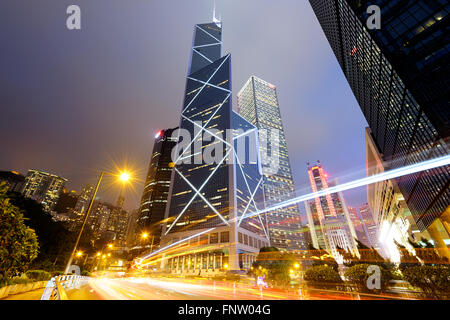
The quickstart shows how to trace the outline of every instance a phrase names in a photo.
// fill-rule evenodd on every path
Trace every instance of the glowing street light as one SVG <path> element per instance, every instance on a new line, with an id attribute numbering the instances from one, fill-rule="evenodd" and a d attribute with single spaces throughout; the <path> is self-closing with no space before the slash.
<path id="1" fill-rule="evenodd" d="M 228 269 L 229 268 L 228 264 L 225 263 L 224 265 L 224 269 Z"/>
<path id="2" fill-rule="evenodd" d="M 101 252 L 97 252 L 97 256 L 98 258 L 101 254 Z"/>
<path id="3" fill-rule="evenodd" d="M 101 170 L 100 175 L 95 188 L 86 213 L 76 241 L 72 252 L 67 263 L 66 268 L 64 274 L 68 274 L 73 258 L 76 254 L 76 251 L 82 234 L 84 229 L 84 227 L 87 221 L 92 207 L 98 190 L 103 177 L 105 174 L 113 176 L 117 176 L 118 175 L 111 173 L 102 171 Z M 124 171 L 120 173 L 120 180 L 125 183 L 126 182 L 130 180 L 130 175 L 128 172 Z"/>
<path id="4" fill-rule="evenodd" d="M 83 252 L 82 251 L 78 251 L 76 254 L 77 257 L 81 257 L 83 254 Z"/>
<path id="5" fill-rule="evenodd" d="M 141 234 L 141 238 L 143 239 L 147 239 L 149 235 L 149 234 L 145 232 Z"/>
<path id="6" fill-rule="evenodd" d="M 111 249 L 113 248 L 113 244 L 108 244 L 108 248 Z"/>
<path id="7" fill-rule="evenodd" d="M 300 267 L 299 263 L 295 263 L 294 266 L 295 269 L 298 269 Z"/>
<path id="8" fill-rule="evenodd" d="M 130 174 L 127 172 L 122 172 L 120 175 L 120 180 L 124 182 L 128 182 L 130 179 Z"/>

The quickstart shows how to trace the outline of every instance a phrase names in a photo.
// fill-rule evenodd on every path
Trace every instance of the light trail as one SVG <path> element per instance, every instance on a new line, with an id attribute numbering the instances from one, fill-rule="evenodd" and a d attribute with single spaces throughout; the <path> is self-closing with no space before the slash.
<path id="1" fill-rule="evenodd" d="M 446 156 L 424 161 L 423 162 L 391 170 L 382 173 L 345 183 L 319 191 L 311 193 L 285 201 L 273 206 L 251 213 L 245 215 L 244 218 L 249 218 L 263 214 L 271 211 L 276 210 L 316 198 L 339 192 L 348 190 L 364 186 L 383 181 L 401 177 L 407 175 L 440 167 L 450 165 L 450 155 L 446 155 Z M 195 234 L 164 247 L 145 256 L 139 259 L 138 263 L 166 250 L 171 247 L 208 232 L 215 230 L 217 228 L 211 228 L 209 229 Z M 234 218 L 229 222 L 235 222 L 240 218 Z"/>
<path id="2" fill-rule="evenodd" d="M 273 206 L 245 215 L 245 218 L 248 218 L 275 210 L 309 200 L 331 194 L 356 188 L 369 185 L 375 183 L 400 177 L 411 174 L 436 168 L 438 167 L 450 165 L 450 155 L 445 156 L 429 160 L 419 163 L 383 172 L 372 176 L 359 179 L 322 190 L 308 194 L 285 201 Z"/>
<path id="3" fill-rule="evenodd" d="M 193 238 L 209 232 L 214 230 L 217 228 L 212 228 L 205 230 L 196 234 L 192 235 L 188 237 L 175 242 L 151 253 L 139 259 L 138 264 L 142 261 L 147 259 L 157 254 L 174 246 L 182 243 Z"/>

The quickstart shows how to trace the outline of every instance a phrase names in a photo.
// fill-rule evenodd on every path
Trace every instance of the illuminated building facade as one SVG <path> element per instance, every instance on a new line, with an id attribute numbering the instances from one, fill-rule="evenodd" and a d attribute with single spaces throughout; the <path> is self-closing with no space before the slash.
<path id="1" fill-rule="evenodd" d="M 171 164 L 172 160 L 171 154 L 173 149 L 176 144 L 176 137 L 172 137 L 173 132 L 178 128 L 159 130 L 156 134 L 150 163 L 141 200 L 137 222 L 136 237 L 135 241 L 137 245 L 148 245 L 152 244 L 154 247 L 158 247 L 160 243 L 162 228 L 169 190 L 172 170 Z M 143 241 L 150 241 L 150 243 L 141 243 L 140 235 L 145 232 L 149 235 L 149 239 L 143 239 Z"/>
<path id="2" fill-rule="evenodd" d="M 393 169 L 430 159 L 448 155 L 449 125 L 448 99 L 450 86 L 448 76 L 450 72 L 448 35 L 445 31 L 448 27 L 450 5 L 448 1 L 434 0 L 404 1 L 400 0 L 309 0 L 331 46 L 370 127 L 375 145 L 388 167 Z M 449 166 L 409 175 L 396 179 L 396 184 L 420 231 L 424 231 L 447 210 L 450 202 L 450 191 Z M 369 15 L 365 12 L 369 5 L 378 5 L 381 10 L 381 29 L 368 30 L 366 23 Z"/>
<path id="3" fill-rule="evenodd" d="M 93 234 L 94 238 L 93 240 L 98 240 L 115 241 L 117 245 L 123 245 L 126 240 L 128 220 L 128 212 L 120 207 L 104 202 L 98 201 L 94 201 L 87 223 Z"/>
<path id="4" fill-rule="evenodd" d="M 88 184 L 82 188 L 82 190 L 79 195 L 78 200 L 75 206 L 75 212 L 80 216 L 84 216 L 84 215 L 87 211 L 90 201 L 92 198 L 94 190 L 94 188 L 92 185 Z"/>
<path id="5" fill-rule="evenodd" d="M 22 193 L 25 197 L 30 198 L 42 204 L 44 209 L 48 212 L 51 212 L 58 201 L 60 194 L 64 188 L 64 184 L 68 181 L 67 179 L 48 173 L 35 170 L 29 170 L 25 178 L 23 186 Z"/>
<path id="6" fill-rule="evenodd" d="M 367 194 L 368 204 L 373 214 L 374 223 L 377 225 L 379 246 L 382 250 L 384 256 L 395 262 L 400 261 L 400 254 L 395 243 L 396 242 L 413 252 L 413 248 L 410 244 L 408 240 L 409 239 L 415 242 L 419 241 L 423 238 L 429 239 L 433 235 L 433 240 L 436 246 L 442 250 L 443 254 L 450 258 L 450 254 L 447 246 L 450 242 L 449 232 L 445 229 L 446 223 L 442 216 L 434 221 L 430 227 L 426 230 L 422 231 L 418 228 L 405 200 L 395 180 L 387 180 L 373 184 L 367 185 Z M 366 128 L 365 134 L 366 148 L 366 169 L 368 177 L 389 170 L 389 165 L 383 158 L 379 152 L 372 135 L 370 128 Z"/>
<path id="7" fill-rule="evenodd" d="M 161 248 L 184 239 L 191 238 L 189 242 L 184 242 L 170 252 L 165 254 L 161 267 L 174 273 L 193 274 L 205 273 L 210 274 L 231 270 L 248 269 L 256 257 L 260 248 L 268 245 L 269 241 L 264 215 L 253 218 L 243 218 L 245 214 L 264 208 L 261 166 L 258 156 L 252 160 L 251 155 L 259 155 L 257 148 L 257 129 L 232 110 L 231 71 L 231 54 L 221 57 L 222 23 L 216 19 L 211 23 L 195 25 L 193 44 L 187 79 L 184 103 L 181 114 L 180 132 L 189 132 L 192 142 L 177 150 L 173 168 L 169 193 L 161 242 Z M 204 155 L 212 147 L 217 161 L 207 162 Z M 241 145 L 248 146 L 243 154 L 235 151 Z M 177 137 L 179 147 L 184 140 Z"/>
<path id="8" fill-rule="evenodd" d="M 354 254 L 358 254 L 357 245 L 355 239 L 357 237 L 350 214 L 347 207 L 342 193 L 338 192 L 324 196 L 318 197 L 313 200 L 305 202 L 305 207 L 312 240 L 313 247 L 324 249 L 332 253 L 336 259 L 336 243 L 346 244 L 346 247 L 339 247 L 342 249 L 348 250 Z M 335 182 L 329 181 L 328 175 L 324 170 L 319 161 L 317 164 L 312 166 L 308 165 L 308 174 L 313 193 L 324 190 L 335 185 Z M 329 237 L 333 236 L 333 240 Z"/>
<path id="9" fill-rule="evenodd" d="M 295 187 L 293 181 L 285 135 L 275 86 L 252 75 L 237 95 L 239 114 L 258 128 L 260 142 L 267 141 L 260 144 L 260 151 L 263 164 L 262 169 L 264 177 L 264 196 L 266 207 L 295 197 Z M 299 209 L 297 205 L 268 212 L 267 216 L 271 245 L 280 249 L 291 250 L 306 249 L 304 237 L 301 231 L 301 221 Z M 271 165 L 271 158 L 277 158 L 276 168 Z"/>
<path id="10" fill-rule="evenodd" d="M 352 207 L 348 207 L 349 214 L 355 230 L 358 240 L 368 247 L 377 248 L 378 244 L 378 228 L 373 218 L 371 210 L 367 203 L 358 208 Z"/>
<path id="11" fill-rule="evenodd" d="M 362 227 L 367 237 L 367 243 L 369 247 L 378 248 L 379 248 L 378 237 L 378 227 L 373 218 L 373 215 L 369 205 L 365 204 L 359 207 L 359 217 L 362 224 Z"/>

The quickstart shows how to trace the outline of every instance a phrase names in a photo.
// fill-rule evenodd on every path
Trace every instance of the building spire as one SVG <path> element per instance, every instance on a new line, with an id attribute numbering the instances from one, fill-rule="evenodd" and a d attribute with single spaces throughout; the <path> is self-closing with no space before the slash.
<path id="1" fill-rule="evenodd" d="M 215 0 L 214 1 L 213 16 L 213 22 L 217 24 L 219 27 L 221 23 L 221 18 L 219 17 L 218 19 L 216 16 L 216 4 Z"/>

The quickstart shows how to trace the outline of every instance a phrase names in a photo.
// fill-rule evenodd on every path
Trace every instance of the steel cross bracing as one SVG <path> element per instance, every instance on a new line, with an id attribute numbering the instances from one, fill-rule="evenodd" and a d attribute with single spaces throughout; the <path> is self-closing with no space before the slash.
<path id="1" fill-rule="evenodd" d="M 228 59 L 231 56 L 228 54 L 218 67 L 206 81 L 199 80 L 191 76 L 187 77 L 190 80 L 198 82 L 203 85 L 193 98 L 183 110 L 181 115 L 183 119 L 187 120 L 200 129 L 185 149 L 178 157 L 175 162 L 177 164 L 181 161 L 199 154 L 197 153 L 186 155 L 190 151 L 190 147 L 199 136 L 205 132 L 225 144 L 227 147 L 225 155 L 199 188 L 195 188 L 193 184 L 176 168 L 174 168 L 175 173 L 181 177 L 189 186 L 194 192 L 194 194 L 172 223 L 165 233 L 166 236 L 183 215 L 194 200 L 199 196 L 211 210 L 227 225 L 230 224 L 205 197 L 200 193 L 218 169 L 230 155 L 235 157 L 237 163 L 235 165 L 239 167 L 247 187 L 248 192 L 251 197 L 246 206 L 245 210 L 241 216 L 237 226 L 240 225 L 246 213 L 249 212 L 250 205 L 252 202 L 256 210 L 258 210 L 254 197 L 264 178 L 261 178 L 253 191 L 251 189 L 243 170 L 242 165 L 240 161 L 233 145 L 219 136 L 207 129 L 209 124 L 223 106 L 231 98 L 231 90 L 226 89 L 215 85 L 210 82 Z M 189 107 L 199 96 L 206 86 L 211 87 L 227 92 L 228 94 L 204 124 L 203 126 L 192 120 L 184 114 Z M 234 141 L 249 134 L 257 132 L 256 127 L 233 138 Z M 267 240 L 268 234 L 260 215 L 259 220 Z M 208 32 L 197 26 L 201 31 Z M 206 46 L 215 45 L 214 43 Z M 237 221 L 234 218 L 232 222 Z"/>

